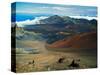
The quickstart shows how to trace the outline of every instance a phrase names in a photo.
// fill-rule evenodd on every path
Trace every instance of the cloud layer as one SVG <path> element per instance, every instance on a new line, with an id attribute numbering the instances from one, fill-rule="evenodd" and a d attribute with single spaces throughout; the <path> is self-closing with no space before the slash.
<path id="1" fill-rule="evenodd" d="M 46 19 L 47 17 L 42 16 L 40 17 L 36 17 L 36 18 L 32 20 L 28 20 L 16 22 L 17 26 L 22 27 L 26 25 L 30 25 L 39 24 L 41 23 L 39 21 L 43 19 Z"/>
<path id="2" fill-rule="evenodd" d="M 97 21 L 97 17 L 93 17 L 85 16 L 71 16 L 69 17 L 74 18 L 81 19 L 79 18 L 91 20 L 93 19 L 96 19 Z"/>
<path id="3" fill-rule="evenodd" d="M 48 18 L 49 17 L 40 16 L 42 17 L 36 17 L 36 18 L 32 20 L 28 20 L 16 22 L 17 26 L 22 27 L 24 27 L 26 25 L 31 25 L 40 24 L 40 20 Z M 93 19 L 96 19 L 97 21 L 97 17 L 93 17 L 83 16 L 71 16 L 69 17 L 74 18 L 81 19 L 79 18 L 91 20 Z"/>

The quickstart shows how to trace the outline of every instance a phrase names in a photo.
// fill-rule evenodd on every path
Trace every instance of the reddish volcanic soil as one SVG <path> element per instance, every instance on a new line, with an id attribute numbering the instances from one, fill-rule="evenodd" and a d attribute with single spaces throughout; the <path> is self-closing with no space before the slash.
<path id="1" fill-rule="evenodd" d="M 97 44 L 97 33 L 95 32 L 87 32 L 89 33 L 84 33 L 75 35 L 68 39 L 65 38 L 65 39 L 58 41 L 57 41 L 50 45 L 47 46 L 50 48 L 96 48 Z"/>

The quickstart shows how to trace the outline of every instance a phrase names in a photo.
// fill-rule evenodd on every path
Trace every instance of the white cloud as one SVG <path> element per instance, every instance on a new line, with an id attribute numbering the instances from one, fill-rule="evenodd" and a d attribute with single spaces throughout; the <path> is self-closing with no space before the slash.
<path id="1" fill-rule="evenodd" d="M 64 7 L 53 7 L 54 10 L 60 10 L 58 11 L 66 10 L 66 8 Z"/>
<path id="2" fill-rule="evenodd" d="M 93 17 L 85 16 L 71 16 L 69 17 L 74 18 L 81 19 L 79 18 L 91 20 L 93 19 L 96 19 L 97 21 L 97 17 Z"/>
<path id="3" fill-rule="evenodd" d="M 62 11 L 69 9 L 72 9 L 67 7 L 68 8 L 63 7 L 55 6 L 53 7 L 41 7 L 39 8 L 47 9 L 51 9 L 55 10 Z"/>
<path id="4" fill-rule="evenodd" d="M 49 17 L 40 16 L 42 17 L 36 17 L 36 18 L 32 20 L 28 20 L 16 22 L 17 26 L 22 27 L 26 26 L 24 25 L 29 25 L 40 24 L 40 20 L 48 18 Z M 95 19 L 97 20 L 97 17 L 93 17 L 83 16 L 70 16 L 71 18 L 75 18 L 80 19 L 81 18 L 90 20 Z"/>
<path id="5" fill-rule="evenodd" d="M 42 17 L 36 17 L 35 19 L 31 20 L 28 19 L 28 20 L 16 22 L 17 26 L 22 27 L 26 25 L 30 25 L 34 24 L 32 25 L 36 24 L 40 24 L 40 22 L 39 21 L 48 17 L 40 16 Z"/>

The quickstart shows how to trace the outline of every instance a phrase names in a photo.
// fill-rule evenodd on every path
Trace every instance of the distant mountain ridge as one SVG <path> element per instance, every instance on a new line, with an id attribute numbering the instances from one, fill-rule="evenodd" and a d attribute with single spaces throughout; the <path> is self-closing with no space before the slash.
<path id="1" fill-rule="evenodd" d="M 39 20 L 37 24 L 25 25 L 24 28 L 29 30 L 33 30 L 42 31 L 40 30 L 45 31 L 66 31 L 67 29 L 67 31 L 82 32 L 88 32 L 94 30 L 96 30 L 97 24 L 97 20 L 93 19 L 94 20 L 80 19 L 72 18 L 67 16 L 63 16 L 61 17 L 57 15 L 53 15 L 55 16 L 51 16 L 47 18 L 40 20 Z"/>
<path id="2" fill-rule="evenodd" d="M 51 16 L 45 19 L 41 20 L 40 19 L 40 24 L 63 24 L 64 22 L 63 18 L 57 15 L 53 15 L 55 16 Z"/>
<path id="3" fill-rule="evenodd" d="M 68 16 L 59 16 L 59 15 L 53 15 L 53 16 L 49 16 L 49 17 L 43 17 L 42 15 L 41 17 L 36 17 L 36 18 L 34 18 L 34 20 L 27 20 L 25 22 L 23 20 L 22 23 L 21 22 L 17 22 L 17 23 L 21 23 L 22 24 L 24 23 L 25 26 L 25 22 L 27 22 L 26 25 L 30 25 L 31 24 L 32 25 L 32 24 L 35 24 L 36 25 L 36 24 L 71 24 L 71 23 L 76 23 L 75 21 L 77 21 L 77 23 L 80 23 L 81 22 L 84 23 L 84 22 L 90 22 L 90 20 L 87 19 L 84 19 L 84 18 L 72 18 L 72 17 L 68 17 Z M 81 21 L 84 21 L 84 22 Z M 28 24 L 28 23 L 30 23 Z M 92 19 L 91 20 L 92 20 Z"/>

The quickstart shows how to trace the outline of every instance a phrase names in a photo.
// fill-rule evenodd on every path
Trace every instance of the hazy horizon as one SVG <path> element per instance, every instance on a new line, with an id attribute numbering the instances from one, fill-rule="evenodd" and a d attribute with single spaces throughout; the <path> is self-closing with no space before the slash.
<path id="1" fill-rule="evenodd" d="M 30 19 L 30 20 L 35 18 L 36 17 L 47 16 L 45 17 L 50 16 L 56 15 L 63 16 L 84 16 L 93 17 L 97 17 L 97 7 L 91 6 L 93 7 L 89 6 L 83 6 L 69 5 L 65 5 L 55 4 L 51 4 L 37 3 L 31 3 L 19 2 L 15 2 L 17 3 L 13 3 L 12 6 L 12 16 L 14 14 L 15 15 L 16 13 L 16 21 L 23 21 L 29 19 Z M 16 8 L 16 12 L 15 10 Z"/>

